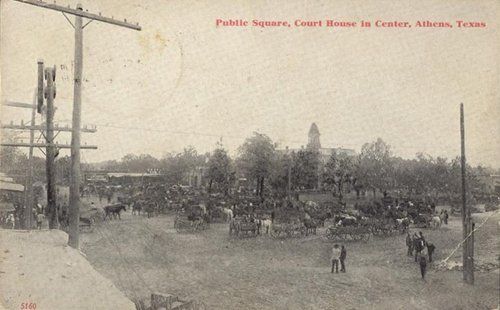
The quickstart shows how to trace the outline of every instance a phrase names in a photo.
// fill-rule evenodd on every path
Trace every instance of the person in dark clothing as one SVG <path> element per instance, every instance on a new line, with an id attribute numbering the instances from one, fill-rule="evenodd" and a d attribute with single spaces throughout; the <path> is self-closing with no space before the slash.
<path id="1" fill-rule="evenodd" d="M 444 215 L 444 222 L 447 226 L 448 222 L 448 218 L 449 216 L 447 210 L 445 210 Z"/>
<path id="2" fill-rule="evenodd" d="M 421 253 L 419 260 L 420 270 L 422 279 L 426 278 L 425 277 L 426 270 L 427 266 L 427 261 L 426 257 L 424 253 Z"/>
<path id="3" fill-rule="evenodd" d="M 435 246 L 431 243 L 427 243 L 427 250 L 428 252 L 429 262 L 432 262 L 432 255 L 435 249 Z"/>
<path id="4" fill-rule="evenodd" d="M 342 245 L 341 248 L 341 253 L 339 258 L 340 260 L 341 269 L 340 271 L 345 273 L 346 271 L 345 264 L 344 262 L 346 258 L 346 250 L 344 245 Z"/>
<path id="5" fill-rule="evenodd" d="M 424 244 L 425 246 L 426 241 L 424 237 L 422 232 L 420 230 L 419 232 L 419 238 Z"/>
<path id="6" fill-rule="evenodd" d="M 421 254 L 425 247 L 425 241 L 424 241 L 422 233 L 420 231 L 420 236 L 415 233 L 413 239 L 413 246 L 415 262 L 418 262 L 418 256 Z"/>

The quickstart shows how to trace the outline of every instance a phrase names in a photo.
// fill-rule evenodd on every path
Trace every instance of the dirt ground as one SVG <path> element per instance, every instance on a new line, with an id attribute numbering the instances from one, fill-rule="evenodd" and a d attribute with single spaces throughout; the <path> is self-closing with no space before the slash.
<path id="1" fill-rule="evenodd" d="M 120 220 L 109 221 L 98 226 L 93 232 L 82 234 L 82 249 L 93 266 L 108 278 L 132 300 L 148 299 L 151 292 L 169 293 L 185 299 L 193 299 L 204 302 L 208 309 L 493 309 L 499 306 L 499 271 L 476 272 L 474 287 L 462 283 L 462 271 L 440 271 L 432 264 L 425 280 L 420 279 L 419 268 L 414 261 L 406 256 L 405 235 L 382 238 L 373 238 L 367 242 L 347 242 L 347 273 L 331 274 L 329 258 L 333 242 L 323 239 L 324 231 L 320 230 L 317 235 L 303 239 L 278 240 L 265 236 L 256 238 L 236 239 L 228 237 L 228 224 L 214 224 L 205 232 L 194 234 L 179 234 L 173 228 L 173 216 L 162 216 L 148 219 L 142 216 L 130 215 L 127 211 Z M 499 245 L 498 232 L 500 218 L 498 214 L 486 223 L 476 234 L 476 263 L 488 262 L 498 264 Z M 460 217 L 452 217 L 448 225 L 438 230 L 422 230 L 427 239 L 436 245 L 435 262 L 449 255 L 461 239 Z M 461 249 L 450 260 L 461 262 Z"/>

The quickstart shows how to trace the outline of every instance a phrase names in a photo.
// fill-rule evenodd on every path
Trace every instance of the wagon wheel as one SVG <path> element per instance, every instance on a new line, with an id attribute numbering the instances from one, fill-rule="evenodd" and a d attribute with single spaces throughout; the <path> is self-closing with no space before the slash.
<path id="1" fill-rule="evenodd" d="M 371 236 L 370 232 L 365 232 L 362 236 L 362 240 L 365 241 L 365 242 L 370 240 Z"/>
<path id="2" fill-rule="evenodd" d="M 301 236 L 307 235 L 308 233 L 307 232 L 307 228 L 306 227 L 302 227 L 301 230 Z"/>
<path id="3" fill-rule="evenodd" d="M 279 238 L 277 237 L 279 236 L 276 230 L 271 226 L 270 229 L 270 233 L 271 237 L 275 238 Z"/>
<path id="4" fill-rule="evenodd" d="M 181 226 L 182 226 L 182 222 L 180 220 L 176 219 L 174 222 L 174 227 L 178 233 L 184 232 L 183 231 L 183 230 Z"/>
<path id="5" fill-rule="evenodd" d="M 93 232 L 95 227 L 95 220 L 94 218 L 90 218 L 90 221 L 89 232 Z"/>

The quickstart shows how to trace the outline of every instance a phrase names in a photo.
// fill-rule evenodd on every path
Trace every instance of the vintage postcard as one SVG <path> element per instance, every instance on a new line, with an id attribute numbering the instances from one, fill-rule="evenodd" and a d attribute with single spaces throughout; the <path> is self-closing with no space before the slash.
<path id="1" fill-rule="evenodd" d="M 349 1 L 345 0 L 233 0 L 0 0 L 0 309 L 45 310 L 84 309 L 100 310 L 221 309 L 499 309 L 500 141 L 500 2 L 496 0 Z"/>

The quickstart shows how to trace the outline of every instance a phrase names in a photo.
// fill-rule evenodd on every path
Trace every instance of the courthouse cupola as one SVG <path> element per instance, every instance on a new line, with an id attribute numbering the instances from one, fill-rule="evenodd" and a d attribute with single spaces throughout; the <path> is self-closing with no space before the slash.
<path id="1" fill-rule="evenodd" d="M 316 124 L 314 123 L 312 123 L 312 124 L 309 131 L 308 138 L 308 143 L 307 147 L 311 149 L 316 149 L 316 150 L 321 148 L 320 139 L 320 135 L 319 130 Z"/>

